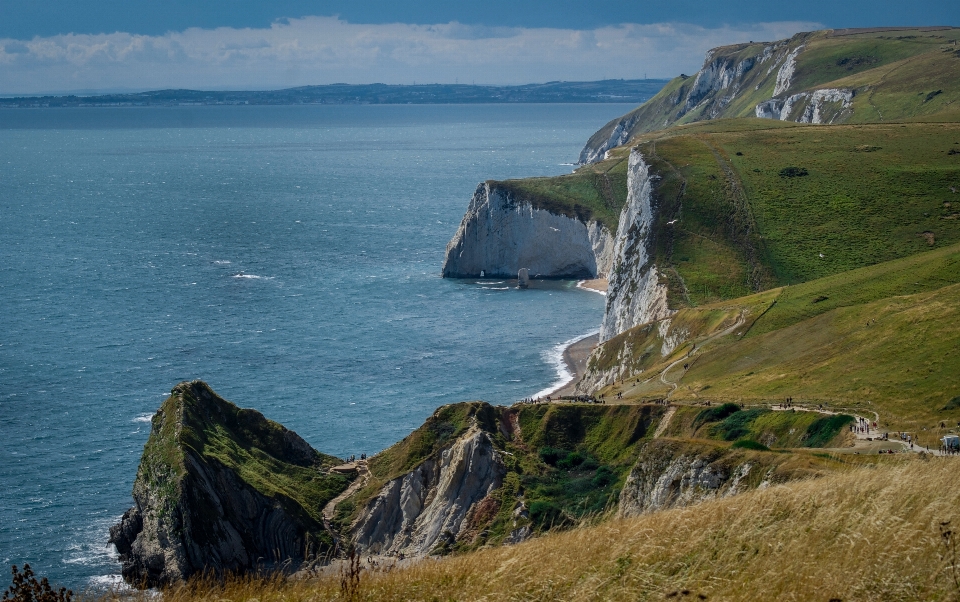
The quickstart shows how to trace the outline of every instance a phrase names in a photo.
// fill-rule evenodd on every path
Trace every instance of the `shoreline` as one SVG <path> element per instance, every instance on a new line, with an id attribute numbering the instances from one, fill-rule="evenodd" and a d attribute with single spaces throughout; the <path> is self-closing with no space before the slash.
<path id="1" fill-rule="evenodd" d="M 562 395 L 573 395 L 575 386 L 586 372 L 586 365 L 590 355 L 599 342 L 599 330 L 595 330 L 559 345 L 556 361 L 558 380 L 531 396 L 535 399 L 547 396 Z M 576 288 L 606 296 L 608 283 L 606 278 L 578 280 Z"/>

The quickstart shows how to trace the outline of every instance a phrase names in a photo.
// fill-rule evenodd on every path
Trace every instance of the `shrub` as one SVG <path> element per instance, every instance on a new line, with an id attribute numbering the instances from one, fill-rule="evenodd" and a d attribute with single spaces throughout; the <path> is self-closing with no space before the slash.
<path id="1" fill-rule="evenodd" d="M 735 441 L 731 447 L 733 449 L 746 449 L 760 451 L 770 451 L 770 448 L 758 442 L 748 439 L 740 439 Z"/>
<path id="2" fill-rule="evenodd" d="M 571 452 L 556 463 L 557 468 L 565 470 L 571 470 L 581 465 L 587 459 L 584 455 L 578 452 Z"/>
<path id="3" fill-rule="evenodd" d="M 565 517 L 559 506 L 551 502 L 542 500 L 538 500 L 531 503 L 529 510 L 529 514 L 532 522 L 537 526 L 541 528 L 548 528 L 562 525 L 565 521 Z"/>
<path id="4" fill-rule="evenodd" d="M 603 488 L 615 482 L 617 477 L 609 467 L 605 466 L 600 466 L 591 482 L 595 488 Z"/>
<path id="5" fill-rule="evenodd" d="M 539 449 L 538 454 L 541 460 L 547 464 L 553 466 L 557 464 L 559 460 L 566 458 L 569 453 L 564 450 L 551 447 L 543 447 Z"/>
<path id="6" fill-rule="evenodd" d="M 785 178 L 801 177 L 809 175 L 807 168 L 791 166 L 781 169 L 779 172 L 780 177 Z"/>
<path id="7" fill-rule="evenodd" d="M 721 421 L 733 414 L 740 411 L 740 407 L 734 403 L 726 403 L 722 405 L 701 411 L 695 418 L 693 424 L 694 429 L 707 422 L 716 422 Z"/>
<path id="8" fill-rule="evenodd" d="M 854 417 L 847 415 L 839 414 L 831 416 L 817 419 L 807 428 L 805 442 L 807 447 L 823 447 L 829 443 L 845 426 L 854 421 Z"/>
<path id="9" fill-rule="evenodd" d="M 50 585 L 48 580 L 45 576 L 38 582 L 29 564 L 24 564 L 23 573 L 19 572 L 16 565 L 12 565 L 12 585 L 3 593 L 2 600 L 12 602 L 72 602 L 73 592 L 64 588 L 55 591 Z"/>

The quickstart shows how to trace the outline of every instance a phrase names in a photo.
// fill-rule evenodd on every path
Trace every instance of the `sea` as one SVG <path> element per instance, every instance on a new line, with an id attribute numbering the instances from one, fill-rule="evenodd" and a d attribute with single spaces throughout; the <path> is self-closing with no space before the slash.
<path id="1" fill-rule="evenodd" d="M 634 107 L 620 104 L 274 106 L 36 109 L 0 109 L 0 565 L 27 564 L 56 583 L 79 590 L 117 584 L 119 565 L 107 531 L 132 504 L 131 488 L 152 415 L 176 383 L 200 378 L 237 406 L 253 408 L 299 433 L 318 450 L 342 457 L 376 453 L 404 437 L 441 405 L 470 399 L 506 404 L 550 390 L 570 378 L 560 357 L 565 345 L 598 329 L 605 299 L 568 281 L 537 281 L 526 291 L 503 279 L 458 280 L 439 277 L 446 244 L 454 234 L 477 184 L 485 180 L 568 174 L 584 142 L 600 126 Z"/>

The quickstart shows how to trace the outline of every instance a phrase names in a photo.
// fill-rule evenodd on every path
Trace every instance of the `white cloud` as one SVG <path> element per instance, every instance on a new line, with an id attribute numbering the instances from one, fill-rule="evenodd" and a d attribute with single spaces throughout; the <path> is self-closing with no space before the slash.
<path id="1" fill-rule="evenodd" d="M 137 88 L 266 89 L 338 82 L 357 83 L 468 82 L 502 84 L 610 78 L 669 77 L 698 70 L 705 50 L 716 46 L 752 40 L 773 40 L 820 27 L 817 23 L 779 22 L 712 28 L 676 23 L 644 25 L 627 24 L 590 30 L 473 27 L 455 23 L 428 25 L 393 24 L 377 25 L 352 24 L 333 17 L 308 17 L 277 22 L 267 29 L 193 28 L 160 36 L 148 36 L 120 33 L 93 35 L 63 35 L 25 40 L 0 39 L 0 94 L 24 94 L 55 90 Z"/>

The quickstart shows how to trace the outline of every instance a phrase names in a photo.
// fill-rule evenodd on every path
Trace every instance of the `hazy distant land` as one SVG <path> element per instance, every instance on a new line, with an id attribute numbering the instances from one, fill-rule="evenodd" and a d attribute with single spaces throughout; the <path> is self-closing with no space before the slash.
<path id="1" fill-rule="evenodd" d="M 0 108 L 38 107 L 136 106 L 225 105 L 370 104 L 456 104 L 479 103 L 642 103 L 654 96 L 670 80 L 656 79 L 630 80 L 619 79 L 588 82 L 553 82 L 507 86 L 451 84 L 390 85 L 384 84 L 334 84 L 300 87 L 270 91 L 224 91 L 164 90 L 84 96 L 74 95 L 27 96 L 0 98 Z"/>

